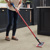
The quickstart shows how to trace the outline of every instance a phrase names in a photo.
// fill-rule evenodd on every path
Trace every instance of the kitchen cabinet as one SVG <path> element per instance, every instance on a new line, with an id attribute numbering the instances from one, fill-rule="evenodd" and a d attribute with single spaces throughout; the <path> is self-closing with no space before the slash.
<path id="1" fill-rule="evenodd" d="M 42 6 L 40 7 L 41 6 L 37 7 L 39 10 L 39 14 L 38 21 L 38 25 L 37 34 L 43 35 L 47 35 L 50 36 L 50 6 Z"/>
<path id="2" fill-rule="evenodd" d="M 29 25 L 33 25 L 34 24 L 33 15 L 33 9 L 31 8 L 22 8 L 21 10 L 20 8 L 20 13 L 21 15 L 27 23 Z M 25 27 L 26 25 L 25 24 L 19 16 L 18 18 L 18 24 L 17 24 L 19 29 L 19 27 Z"/>
<path id="3" fill-rule="evenodd" d="M 0 8 L 0 32 L 6 30 L 7 25 L 8 23 L 8 17 L 7 12 L 7 8 Z"/>

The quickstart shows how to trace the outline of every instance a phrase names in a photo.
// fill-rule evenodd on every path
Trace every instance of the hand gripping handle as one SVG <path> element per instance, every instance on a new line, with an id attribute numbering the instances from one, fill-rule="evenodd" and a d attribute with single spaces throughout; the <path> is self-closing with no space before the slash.
<path id="1" fill-rule="evenodd" d="M 15 8 L 14 4 L 13 3 L 9 3 L 14 7 Z"/>

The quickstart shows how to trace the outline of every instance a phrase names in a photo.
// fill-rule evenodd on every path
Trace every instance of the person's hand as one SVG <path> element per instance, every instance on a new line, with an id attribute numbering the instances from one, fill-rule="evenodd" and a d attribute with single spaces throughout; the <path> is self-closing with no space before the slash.
<path id="1" fill-rule="evenodd" d="M 19 11 L 19 8 L 16 9 Z"/>
<path id="2" fill-rule="evenodd" d="M 11 6 L 9 1 L 8 3 L 8 6 L 11 7 L 12 5 Z"/>

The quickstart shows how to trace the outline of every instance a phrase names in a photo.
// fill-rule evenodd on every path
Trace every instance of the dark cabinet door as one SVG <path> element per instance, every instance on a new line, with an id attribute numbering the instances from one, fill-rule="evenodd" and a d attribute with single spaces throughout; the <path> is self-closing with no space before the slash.
<path id="1" fill-rule="evenodd" d="M 5 8 L 0 8 L 0 31 L 1 31 L 5 30 L 8 23 L 7 11 L 7 9 Z"/>
<path id="2" fill-rule="evenodd" d="M 30 20 L 30 10 L 26 9 L 21 9 L 20 12 L 21 15 L 28 24 L 29 25 L 31 25 Z M 25 27 L 26 26 L 22 19 L 19 17 L 18 18 L 18 27 Z"/>
<path id="3" fill-rule="evenodd" d="M 38 25 L 38 34 L 46 35 L 50 35 L 50 9 L 49 8 L 47 9 L 43 8 L 45 9 L 40 9 L 39 14 L 40 12 L 39 16 L 40 14 L 39 18 Z"/>

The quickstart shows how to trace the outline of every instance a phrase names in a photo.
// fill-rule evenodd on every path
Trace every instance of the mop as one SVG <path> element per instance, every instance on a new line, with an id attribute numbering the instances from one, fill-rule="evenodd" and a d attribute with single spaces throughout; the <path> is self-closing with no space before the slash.
<path id="1" fill-rule="evenodd" d="M 15 10 L 17 12 L 15 13 L 19 13 L 18 14 L 23 21 L 31 32 L 35 38 L 38 42 L 39 44 L 35 47 L 42 47 L 44 43 L 45 42 L 40 42 L 39 40 L 35 35 L 26 22 L 20 14 L 18 10 L 16 8 L 12 2 L 11 4 Z"/>

